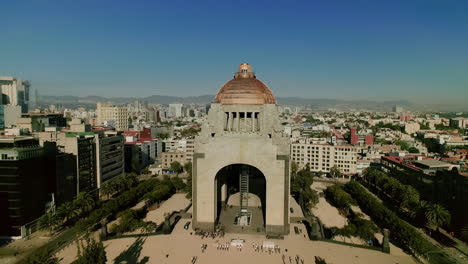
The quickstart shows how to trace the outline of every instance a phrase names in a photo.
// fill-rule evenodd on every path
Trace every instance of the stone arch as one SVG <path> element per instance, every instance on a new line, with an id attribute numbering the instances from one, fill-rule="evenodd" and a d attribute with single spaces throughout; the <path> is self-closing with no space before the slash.
<path id="1" fill-rule="evenodd" d="M 260 228 L 264 228 L 266 224 L 266 211 L 267 189 L 267 176 L 259 169 L 255 166 L 248 164 L 238 162 L 240 163 L 232 163 L 224 166 L 218 169 L 214 177 L 214 188 L 215 202 L 214 207 L 216 223 L 226 224 L 226 218 L 220 219 L 223 210 L 232 212 L 241 206 L 232 205 L 227 208 L 227 201 L 233 196 L 238 195 L 240 200 L 240 194 L 239 196 L 240 188 L 239 177 L 241 170 L 248 169 L 249 181 L 249 195 L 255 196 L 259 201 L 260 207 L 257 203 L 253 204 L 249 204 L 249 211 L 255 211 L 255 224 Z"/>

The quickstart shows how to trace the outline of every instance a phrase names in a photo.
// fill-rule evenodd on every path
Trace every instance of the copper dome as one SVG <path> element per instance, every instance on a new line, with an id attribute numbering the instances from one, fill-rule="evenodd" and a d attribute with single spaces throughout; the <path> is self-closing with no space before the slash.
<path id="1" fill-rule="evenodd" d="M 274 104 L 276 103 L 275 98 L 270 89 L 262 82 L 256 79 L 255 74 L 251 70 L 251 65 L 244 63 L 239 65 L 239 71 L 234 76 L 234 78 L 223 85 L 217 94 L 214 99 L 214 103 L 218 103 L 228 105 L 251 105 Z"/>

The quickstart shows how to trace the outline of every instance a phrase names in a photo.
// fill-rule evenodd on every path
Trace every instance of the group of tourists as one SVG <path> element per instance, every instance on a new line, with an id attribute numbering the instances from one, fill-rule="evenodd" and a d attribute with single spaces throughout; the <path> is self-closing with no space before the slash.
<path id="1" fill-rule="evenodd" d="M 197 256 L 193 256 L 191 260 L 191 263 L 194 264 L 195 264 L 197 260 Z"/>
<path id="2" fill-rule="evenodd" d="M 204 253 L 204 252 L 207 248 L 207 244 L 202 244 L 201 247 L 201 252 Z"/>
<path id="3" fill-rule="evenodd" d="M 203 239 L 204 238 L 211 238 L 213 239 L 217 237 L 224 237 L 224 232 L 222 231 L 219 231 L 215 232 L 205 232 L 201 234 L 201 238 Z"/>
<path id="4" fill-rule="evenodd" d="M 263 244 L 259 245 L 255 243 L 253 243 L 253 247 L 255 252 L 266 252 L 270 254 L 273 253 L 281 253 L 281 248 L 277 245 L 272 246 L 274 247 L 268 246 L 270 247 L 264 247 Z"/>
<path id="5" fill-rule="evenodd" d="M 229 251 L 230 245 L 230 243 L 228 242 L 224 243 L 216 243 L 215 246 L 217 249 L 218 250 L 222 250 Z"/>
<path id="6" fill-rule="evenodd" d="M 304 259 L 302 258 L 298 255 L 296 255 L 294 259 L 295 260 L 295 264 L 300 264 L 304 264 Z M 282 258 L 283 264 L 287 264 L 286 259 L 286 257 L 283 253 Z M 289 257 L 289 264 L 294 264 L 293 261 L 293 259 L 290 255 Z"/>

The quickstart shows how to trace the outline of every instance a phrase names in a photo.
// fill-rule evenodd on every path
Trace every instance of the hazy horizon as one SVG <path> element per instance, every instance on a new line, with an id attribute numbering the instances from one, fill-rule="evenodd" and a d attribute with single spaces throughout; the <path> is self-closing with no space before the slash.
<path id="1" fill-rule="evenodd" d="M 59 95 L 121 97 L 143 97 L 155 95 L 184 97 L 215 94 L 222 85 L 231 78 L 239 63 L 246 62 L 251 64 L 259 79 L 266 83 L 277 97 L 295 97 L 325 99 L 390 101 L 403 100 L 421 104 L 465 104 L 468 99 L 468 1 L 352 1 L 329 1 L 318 3 L 307 1 L 240 1 L 219 3 L 219 1 L 173 1 L 169 2 L 149 1 L 132 2 L 103 0 L 99 1 L 31 1 L 3 2 L 3 25 L 0 44 L 0 76 L 13 76 L 31 81 L 33 88 L 37 88 L 42 95 Z"/>

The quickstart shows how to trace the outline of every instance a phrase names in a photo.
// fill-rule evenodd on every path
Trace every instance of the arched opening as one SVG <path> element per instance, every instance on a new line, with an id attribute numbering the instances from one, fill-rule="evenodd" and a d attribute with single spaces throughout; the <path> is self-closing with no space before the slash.
<path id="1" fill-rule="evenodd" d="M 261 233 L 265 232 L 266 200 L 266 179 L 262 172 L 258 169 L 250 165 L 242 164 L 232 164 L 223 168 L 216 174 L 215 181 L 215 199 L 216 203 L 215 207 L 216 225 L 219 228 L 230 233 Z"/>

